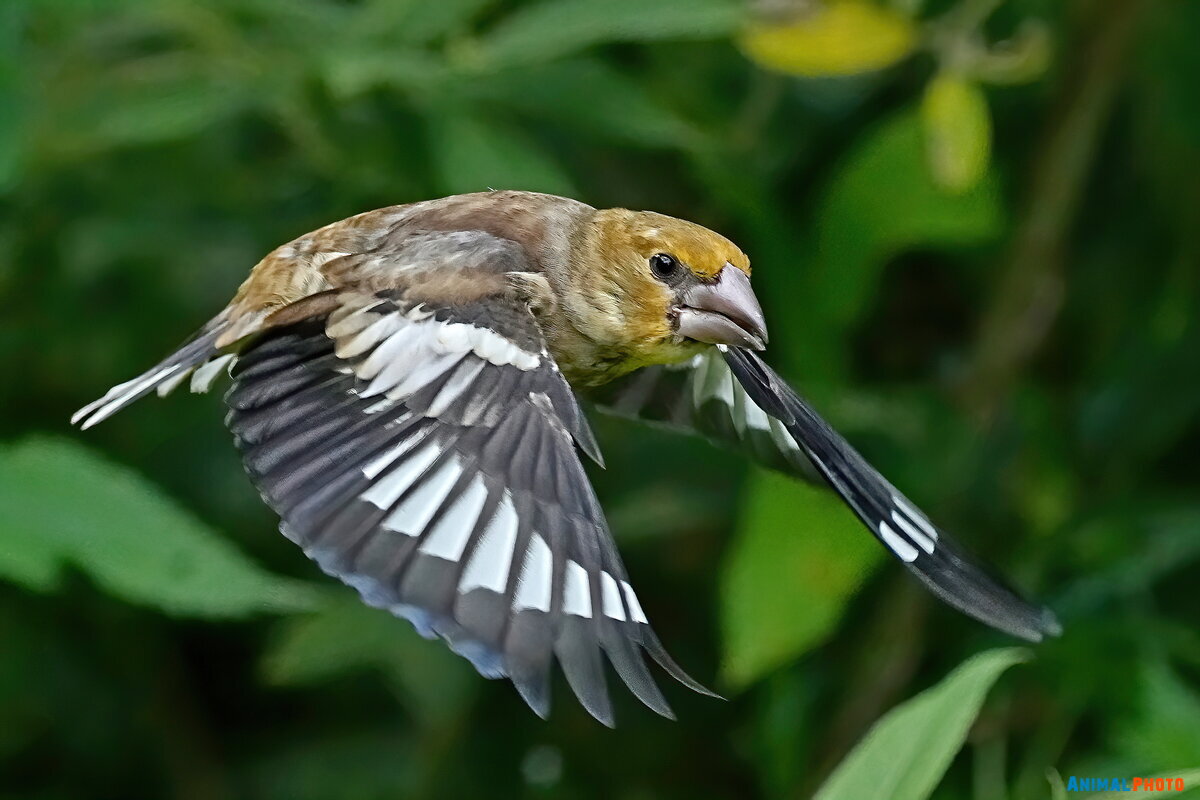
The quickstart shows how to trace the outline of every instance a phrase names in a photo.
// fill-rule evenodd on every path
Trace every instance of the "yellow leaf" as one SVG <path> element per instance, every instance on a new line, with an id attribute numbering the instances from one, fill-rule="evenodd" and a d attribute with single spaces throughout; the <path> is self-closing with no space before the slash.
<path id="1" fill-rule="evenodd" d="M 922 102 L 921 112 L 925 130 L 926 146 L 931 174 L 936 185 L 953 194 L 963 193 L 976 185 L 987 171 L 991 146 L 991 118 L 984 93 L 977 84 L 955 75 L 941 73 L 928 83 Z"/>
<path id="2" fill-rule="evenodd" d="M 854 74 L 882 69 L 897 62 L 912 51 L 917 34 L 911 20 L 895 11 L 860 0 L 840 0 L 786 24 L 756 23 L 747 28 L 740 37 L 740 46 L 747 56 L 765 68 L 790 74 L 809 77 Z"/>

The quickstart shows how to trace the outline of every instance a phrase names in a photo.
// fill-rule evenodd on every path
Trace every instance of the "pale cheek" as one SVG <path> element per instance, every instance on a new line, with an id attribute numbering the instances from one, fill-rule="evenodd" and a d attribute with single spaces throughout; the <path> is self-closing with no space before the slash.
<path id="1" fill-rule="evenodd" d="M 606 281 L 595 281 L 584 285 L 581 291 L 569 293 L 563 300 L 564 310 L 574 326 L 586 337 L 598 343 L 611 346 L 621 342 L 626 335 L 627 317 L 614 285 Z"/>

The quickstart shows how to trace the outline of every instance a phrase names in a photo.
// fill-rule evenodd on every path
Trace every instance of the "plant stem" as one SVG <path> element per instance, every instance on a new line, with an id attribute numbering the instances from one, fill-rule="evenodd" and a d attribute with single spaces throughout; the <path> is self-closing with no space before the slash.
<path id="1" fill-rule="evenodd" d="M 1034 159 L 1028 197 L 993 300 L 984 314 L 976 346 L 959 391 L 970 411 L 987 420 L 1004 401 L 1023 368 L 1037 352 L 1057 319 L 1065 293 L 1065 243 L 1083 192 L 1085 179 L 1113 104 L 1114 97 L 1145 0 L 1111 0 L 1102 6 L 1089 41 L 1075 50 L 1079 58 L 1065 70 L 1057 91 L 1054 110 Z"/>

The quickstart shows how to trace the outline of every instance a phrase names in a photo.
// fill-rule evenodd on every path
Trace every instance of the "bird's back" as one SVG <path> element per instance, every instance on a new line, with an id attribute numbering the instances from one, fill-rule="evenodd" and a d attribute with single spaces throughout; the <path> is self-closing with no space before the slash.
<path id="1" fill-rule="evenodd" d="M 541 193 L 517 191 L 487 191 L 375 209 L 332 223 L 278 247 L 256 265 L 228 307 L 228 326 L 218 344 L 224 347 L 258 330 L 272 312 L 317 293 L 350 285 L 391 282 L 398 269 L 447 271 L 459 264 L 475 275 L 482 271 L 502 273 L 515 267 L 540 273 L 548 272 L 552 279 L 566 261 L 570 244 L 564 232 L 574 229 L 574 221 L 595 211 L 592 206 L 567 198 Z M 513 242 L 526 262 L 515 266 L 511 257 L 497 251 Z M 494 249 L 501 258 L 459 258 L 460 253 L 479 255 L 479 247 Z"/>

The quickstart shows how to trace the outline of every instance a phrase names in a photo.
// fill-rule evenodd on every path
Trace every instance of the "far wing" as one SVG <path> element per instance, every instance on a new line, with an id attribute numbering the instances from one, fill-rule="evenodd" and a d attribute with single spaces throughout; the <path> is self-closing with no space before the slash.
<path id="1" fill-rule="evenodd" d="M 963 612 L 998 629 L 1027 640 L 1040 641 L 1045 635 L 1058 635 L 1062 629 L 1051 610 L 1031 604 L 986 571 L 872 467 L 754 352 L 722 347 L 724 357 L 740 384 L 765 412 L 785 426 L 823 476 L 881 542 L 940 599 Z"/>
<path id="2" fill-rule="evenodd" d="M 821 477 L 785 425 L 765 412 L 737 381 L 717 348 L 707 348 L 704 352 L 681 364 L 646 367 L 602 386 L 589 390 L 586 396 L 602 412 L 689 434 L 698 434 L 717 444 L 742 453 L 762 465 L 811 482 L 821 482 Z"/>

